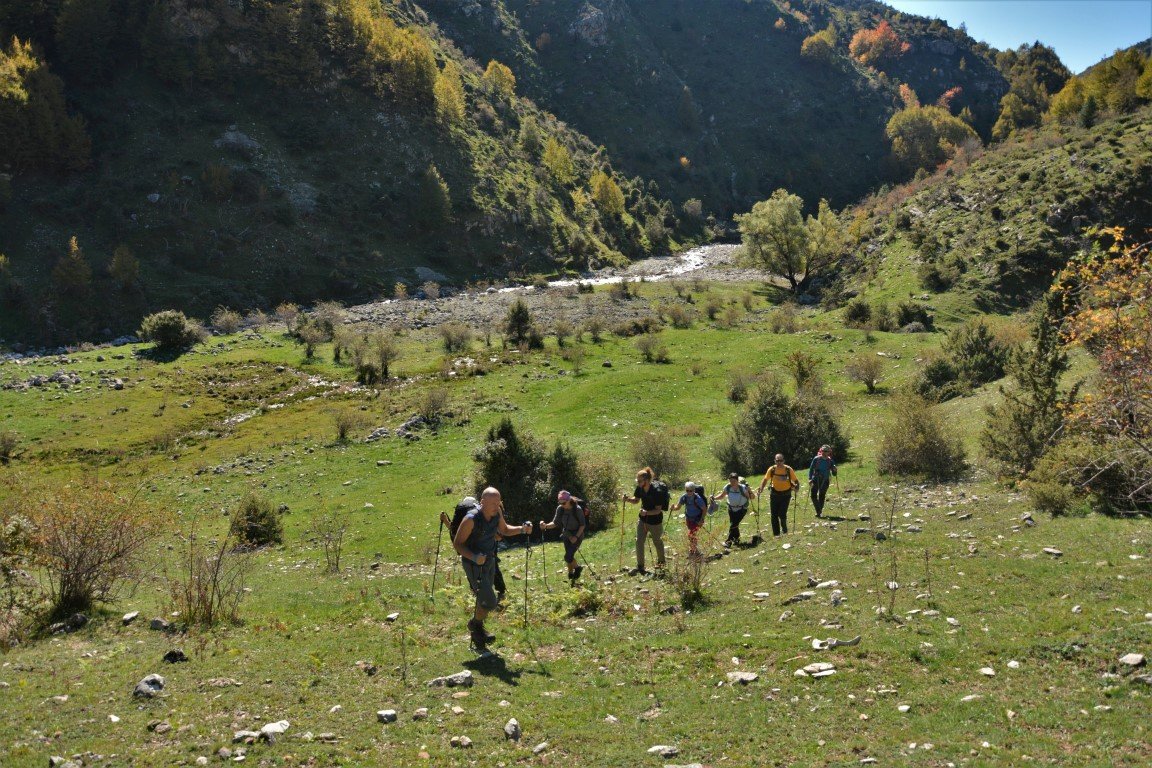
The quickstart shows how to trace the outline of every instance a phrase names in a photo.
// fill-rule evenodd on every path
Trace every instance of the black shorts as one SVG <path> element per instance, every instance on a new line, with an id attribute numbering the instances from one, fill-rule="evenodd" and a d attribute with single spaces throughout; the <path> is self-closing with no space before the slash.
<path id="1" fill-rule="evenodd" d="M 576 553 L 582 542 L 582 538 L 578 538 L 575 544 L 571 542 L 568 535 L 565 535 L 562 540 L 564 547 L 564 557 L 566 564 L 575 561 Z"/>

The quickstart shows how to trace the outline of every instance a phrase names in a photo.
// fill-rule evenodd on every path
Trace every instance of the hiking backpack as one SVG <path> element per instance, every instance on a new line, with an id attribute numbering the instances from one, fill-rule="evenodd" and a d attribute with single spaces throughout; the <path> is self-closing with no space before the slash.
<path id="1" fill-rule="evenodd" d="M 462 522 L 467 515 L 474 510 L 479 509 L 479 505 L 475 504 L 470 504 L 460 503 L 456 505 L 452 519 L 449 525 L 451 539 L 454 540 L 459 527 Z"/>
<path id="2" fill-rule="evenodd" d="M 670 506 L 670 493 L 667 484 L 660 480 L 655 480 L 652 482 L 652 486 L 657 492 L 660 506 L 666 511 Z"/>

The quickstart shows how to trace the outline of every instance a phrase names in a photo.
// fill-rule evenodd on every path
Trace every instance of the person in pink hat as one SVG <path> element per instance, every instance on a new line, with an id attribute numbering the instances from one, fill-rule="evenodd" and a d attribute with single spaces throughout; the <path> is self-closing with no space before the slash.
<path id="1" fill-rule="evenodd" d="M 587 517 L 586 502 L 575 497 L 568 490 L 561 490 L 557 497 L 558 502 L 553 519 L 549 524 L 540 520 L 539 527 L 543 530 L 561 528 L 561 540 L 564 546 L 564 557 L 568 570 L 568 577 L 573 587 L 583 571 L 583 567 L 576 564 L 576 554 L 583 540 L 587 527 Z"/>

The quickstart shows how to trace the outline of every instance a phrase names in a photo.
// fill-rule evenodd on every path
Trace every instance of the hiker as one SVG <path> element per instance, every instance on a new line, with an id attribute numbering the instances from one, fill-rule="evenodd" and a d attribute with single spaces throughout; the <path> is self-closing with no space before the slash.
<path id="1" fill-rule="evenodd" d="M 558 527 L 562 529 L 561 539 L 564 545 L 564 557 L 568 570 L 568 579 L 573 587 L 583 571 L 583 566 L 577 565 L 576 554 L 586 533 L 587 521 L 586 502 L 573 496 L 568 490 L 561 490 L 557 497 L 558 502 L 553 519 L 550 523 L 540 521 L 539 526 L 542 531 L 554 529 Z"/>
<path id="2" fill-rule="evenodd" d="M 479 503 L 473 496 L 465 496 L 455 508 L 453 517 L 449 519 L 446 513 L 441 512 L 441 522 L 449 530 L 450 538 L 454 541 L 460 524 L 468 513 L 479 507 Z M 494 577 L 493 581 L 498 603 L 503 601 L 507 587 L 500 566 L 500 557 L 496 554 L 493 558 L 494 562 Z M 500 541 L 503 537 L 497 535 L 496 540 Z"/>
<path id="3" fill-rule="evenodd" d="M 685 520 L 688 533 L 689 551 L 689 559 L 699 559 L 701 555 L 698 545 L 698 531 L 703 526 L 708 509 L 708 503 L 693 481 L 685 482 L 684 493 L 669 511 L 677 513 L 681 508 L 685 509 Z"/>
<path id="4" fill-rule="evenodd" d="M 497 538 L 526 534 L 531 535 L 533 525 L 527 520 L 522 526 L 509 526 L 504 519 L 500 492 L 492 486 L 482 492 L 479 505 L 472 511 L 466 514 L 459 526 L 453 540 L 454 547 L 459 554 L 469 584 L 476 597 L 474 617 L 467 623 L 472 643 L 479 652 L 486 651 L 487 645 L 496 639 L 484 629 L 484 621 L 490 611 L 497 607 L 497 597 L 494 588 Z"/>
<path id="5" fill-rule="evenodd" d="M 726 497 L 730 526 L 725 546 L 730 547 L 739 544 L 740 539 L 739 525 L 747 513 L 750 502 L 756 495 L 736 472 L 731 472 L 728 477 L 728 484 L 711 498 L 715 501 Z"/>
<path id="6" fill-rule="evenodd" d="M 808 480 L 810 487 L 810 497 L 817 518 L 822 517 L 822 512 L 825 505 L 826 494 L 831 482 L 831 477 L 837 475 L 837 467 L 832 457 L 832 451 L 830 446 L 826 444 L 820 447 L 816 456 L 812 459 L 809 469 Z"/>
<path id="7" fill-rule="evenodd" d="M 774 537 L 787 533 L 787 513 L 793 491 L 799 489 L 799 482 L 794 469 L 784 463 L 784 456 L 780 454 L 775 454 L 774 465 L 769 468 L 765 474 L 758 492 L 762 494 L 765 486 L 771 483 L 770 503 L 771 523 Z"/>
<path id="8" fill-rule="evenodd" d="M 645 467 L 636 473 L 636 487 L 632 496 L 626 494 L 621 497 L 625 503 L 639 503 L 641 507 L 638 519 L 636 545 L 636 567 L 632 572 L 633 576 L 647 574 L 645 567 L 645 543 L 647 536 L 651 537 L 657 556 L 656 569 L 665 568 L 665 550 L 662 538 L 663 530 L 663 514 L 669 503 L 670 497 L 666 484 L 654 478 L 654 471 L 649 467 Z"/>

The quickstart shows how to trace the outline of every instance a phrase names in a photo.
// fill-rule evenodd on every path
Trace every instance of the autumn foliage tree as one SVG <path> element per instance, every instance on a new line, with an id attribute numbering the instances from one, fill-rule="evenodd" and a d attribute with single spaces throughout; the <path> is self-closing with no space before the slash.
<path id="1" fill-rule="evenodd" d="M 866 66 L 877 68 L 900 57 L 910 49 L 910 45 L 900 40 L 888 21 L 884 20 L 873 30 L 859 30 L 852 38 L 849 45 L 849 54 L 858 62 Z"/>
<path id="2" fill-rule="evenodd" d="M 973 128 L 938 105 L 908 107 L 894 114 L 886 126 L 886 134 L 891 143 L 893 155 L 897 162 L 910 172 L 919 169 L 931 170 L 949 160 L 957 150 L 967 143 L 978 143 L 979 139 Z"/>

